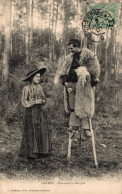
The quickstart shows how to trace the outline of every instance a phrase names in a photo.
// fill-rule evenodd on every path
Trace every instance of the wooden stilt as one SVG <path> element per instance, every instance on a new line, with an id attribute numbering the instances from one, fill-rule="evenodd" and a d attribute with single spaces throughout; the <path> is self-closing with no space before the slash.
<path id="1" fill-rule="evenodd" d="M 89 117 L 89 125 L 92 137 L 92 142 L 93 152 L 94 156 L 95 166 L 98 167 L 98 165 L 96 153 L 95 142 L 94 133 L 92 127 L 91 117 L 90 119 Z"/>
<path id="2" fill-rule="evenodd" d="M 71 132 L 69 132 L 69 138 L 68 145 L 68 149 L 67 160 L 71 161 L 70 160 L 71 156 L 71 149 L 72 139 L 73 133 Z"/>

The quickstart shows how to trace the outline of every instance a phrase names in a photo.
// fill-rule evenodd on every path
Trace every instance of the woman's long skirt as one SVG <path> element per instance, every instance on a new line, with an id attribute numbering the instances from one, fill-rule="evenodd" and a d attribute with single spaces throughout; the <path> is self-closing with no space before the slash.
<path id="1" fill-rule="evenodd" d="M 20 155 L 23 156 L 30 156 L 36 153 L 37 154 L 49 154 L 49 153 L 51 149 L 51 144 L 50 131 L 48 127 L 47 120 L 46 116 L 41 105 L 35 105 L 35 106 L 28 108 L 27 107 L 25 111 L 24 122 L 24 129 L 22 137 L 22 141 L 20 151 Z"/>

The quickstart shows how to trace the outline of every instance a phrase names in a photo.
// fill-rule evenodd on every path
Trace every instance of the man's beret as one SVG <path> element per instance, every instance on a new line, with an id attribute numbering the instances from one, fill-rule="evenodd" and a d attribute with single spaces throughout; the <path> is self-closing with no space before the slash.
<path id="1" fill-rule="evenodd" d="M 73 44 L 74 47 L 80 47 L 81 44 L 79 40 L 75 39 L 70 39 L 68 43 L 68 45 Z"/>

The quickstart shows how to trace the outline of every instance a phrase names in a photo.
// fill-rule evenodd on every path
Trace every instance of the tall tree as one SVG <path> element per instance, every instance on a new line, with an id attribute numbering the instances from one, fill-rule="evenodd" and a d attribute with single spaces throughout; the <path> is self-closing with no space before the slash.
<path id="1" fill-rule="evenodd" d="M 66 34 L 68 25 L 67 14 L 69 13 L 66 13 L 66 6 L 67 6 L 66 2 L 67 4 L 66 0 L 62 0 L 62 10 L 61 11 L 62 15 L 61 13 L 62 17 L 62 41 L 61 52 L 61 56 L 66 56 Z"/>
<path id="2" fill-rule="evenodd" d="M 82 1 L 81 4 L 82 9 L 83 17 L 85 17 L 87 13 L 87 6 L 85 1 Z M 87 47 L 87 38 L 84 34 L 84 47 Z M 82 17 L 82 19 L 83 19 L 83 18 Z"/>
<path id="3" fill-rule="evenodd" d="M 30 62 L 30 57 L 32 53 L 31 51 L 32 39 L 32 23 L 33 19 L 32 21 L 33 15 L 33 0 L 27 0 L 27 8 L 26 23 L 26 64 L 29 64 Z"/>
<path id="4" fill-rule="evenodd" d="M 105 85 L 108 80 L 109 74 L 108 61 L 108 52 L 109 40 L 108 33 L 108 29 L 106 30 L 107 32 L 106 33 L 106 37 L 105 50 L 105 72 L 104 79 L 104 83 Z"/>
<path id="5" fill-rule="evenodd" d="M 33 58 L 33 52 L 32 48 L 33 42 L 33 2 L 34 4 L 33 0 L 31 0 L 30 3 L 30 46 L 31 50 L 30 48 L 31 52 L 30 54 L 32 54 L 30 56 L 30 60 L 34 59 Z"/>
<path id="6" fill-rule="evenodd" d="M 51 11 L 51 16 L 50 20 L 51 24 L 50 28 L 51 32 L 50 41 L 50 59 L 53 60 L 54 54 L 54 33 L 53 35 L 54 27 L 54 0 L 52 0 Z"/>
<path id="7" fill-rule="evenodd" d="M 55 56 L 54 49 L 54 43 L 56 40 L 56 31 L 57 27 L 58 13 L 58 8 L 59 4 L 58 0 L 57 2 L 54 0 L 50 1 L 51 5 L 50 3 L 49 18 L 49 23 L 50 33 L 51 31 L 50 36 L 50 60 L 54 60 Z"/>
<path id="8" fill-rule="evenodd" d="M 5 0 L 7 1 L 3 1 L 3 5 L 4 21 L 3 27 L 4 29 L 4 44 L 3 59 L 2 75 L 2 79 L 5 81 L 7 81 L 8 80 L 9 68 L 10 50 L 11 52 L 11 15 L 12 1 L 10 0 Z"/>

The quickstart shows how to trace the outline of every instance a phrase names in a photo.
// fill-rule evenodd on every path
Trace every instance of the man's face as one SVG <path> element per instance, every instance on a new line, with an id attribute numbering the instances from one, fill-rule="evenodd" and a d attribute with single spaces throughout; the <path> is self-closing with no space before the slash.
<path id="1" fill-rule="evenodd" d="M 73 44 L 70 44 L 69 47 L 70 52 L 75 53 L 79 52 L 79 48 L 78 47 L 74 47 Z"/>

